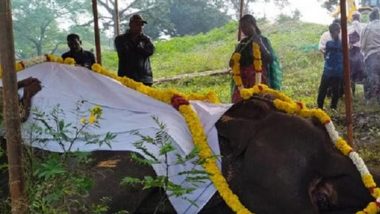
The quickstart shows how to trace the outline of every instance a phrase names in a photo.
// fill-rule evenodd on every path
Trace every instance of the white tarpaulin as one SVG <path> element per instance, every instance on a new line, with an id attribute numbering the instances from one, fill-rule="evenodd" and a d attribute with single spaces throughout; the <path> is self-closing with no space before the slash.
<path id="1" fill-rule="evenodd" d="M 126 87 L 114 80 L 91 71 L 85 68 L 62 64 L 47 62 L 30 67 L 17 74 L 19 81 L 28 77 L 35 77 L 41 81 L 42 89 L 33 99 L 33 107 L 48 114 L 57 104 L 65 111 L 64 122 L 78 123 L 80 119 L 75 111 L 78 102 L 83 100 L 83 105 L 87 110 L 95 105 L 101 106 L 103 110 L 102 118 L 99 129 L 91 129 L 91 133 L 103 135 L 107 132 L 118 134 L 110 147 L 106 145 L 89 144 L 79 141 L 74 144 L 71 151 L 118 150 L 141 152 L 134 147 L 133 143 L 141 139 L 138 136 L 131 134 L 130 130 L 138 130 L 142 135 L 154 137 L 159 127 L 152 117 L 157 117 L 159 121 L 166 125 L 168 134 L 181 154 L 188 154 L 193 148 L 192 137 L 184 120 L 180 113 L 170 105 L 164 103 Z M 232 105 L 216 105 L 198 101 L 191 101 L 191 104 L 200 116 L 210 145 L 216 155 L 220 154 L 216 129 L 214 125 L 221 116 Z M 169 198 L 178 213 L 197 213 L 207 202 L 215 192 L 214 186 L 208 180 L 191 194 L 185 197 L 196 202 L 198 207 L 181 198 L 171 197 Z M 63 152 L 63 147 L 52 140 L 43 144 L 32 146 L 55 152 Z M 169 168 L 169 175 L 174 175 L 178 172 L 191 169 L 193 165 L 187 164 L 186 166 L 178 165 Z M 166 167 L 160 165 L 152 165 L 158 175 L 166 175 Z M 172 176 L 172 182 L 179 184 L 183 184 L 184 177 Z M 148 149 L 153 153 L 158 155 L 158 151 L 153 148 Z M 31 116 L 26 124 L 34 122 Z M 67 149 L 69 145 L 64 145 Z"/>

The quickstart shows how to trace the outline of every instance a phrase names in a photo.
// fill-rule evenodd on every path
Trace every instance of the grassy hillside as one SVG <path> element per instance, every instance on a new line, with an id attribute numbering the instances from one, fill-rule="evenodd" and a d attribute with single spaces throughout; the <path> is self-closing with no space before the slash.
<path id="1" fill-rule="evenodd" d="M 171 76 L 183 73 L 189 73 L 199 71 L 218 69 L 226 66 L 227 64 L 230 52 L 234 47 L 236 23 L 231 23 L 221 28 L 216 29 L 206 34 L 200 34 L 195 36 L 177 37 L 167 41 L 161 41 L 155 42 L 156 51 L 151 60 L 155 79 L 156 78 Z M 104 65 L 115 70 L 117 69 L 117 56 L 115 52 L 104 52 Z"/>

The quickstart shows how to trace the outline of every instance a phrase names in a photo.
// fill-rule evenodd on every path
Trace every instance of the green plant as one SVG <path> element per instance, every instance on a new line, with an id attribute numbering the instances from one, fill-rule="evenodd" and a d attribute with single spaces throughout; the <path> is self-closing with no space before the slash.
<path id="1" fill-rule="evenodd" d="M 153 177 L 151 176 L 145 176 L 143 179 L 131 177 L 126 177 L 122 180 L 122 184 L 135 186 L 136 185 L 143 186 L 143 189 L 156 188 L 160 188 L 166 191 L 169 196 L 162 195 L 159 203 L 156 208 L 154 213 L 160 212 L 160 209 L 169 197 L 180 197 L 192 204 L 196 205 L 193 201 L 186 197 L 186 194 L 193 192 L 197 188 L 199 184 L 203 183 L 209 179 L 208 173 L 201 168 L 197 167 L 205 160 L 198 159 L 198 151 L 196 147 L 187 155 L 183 157 L 174 145 L 172 140 L 167 133 L 166 126 L 160 122 L 158 118 L 154 117 L 153 118 L 159 128 L 154 137 L 141 135 L 138 131 L 133 131 L 132 133 L 141 139 L 133 144 L 143 154 L 144 158 L 141 157 L 134 153 L 131 158 L 139 164 L 145 165 L 160 164 L 165 166 L 165 174 Z M 192 166 L 189 170 L 181 171 L 175 174 L 169 175 L 169 168 L 178 165 L 184 165 L 186 164 L 191 164 Z M 183 183 L 175 183 L 170 179 L 177 176 L 185 176 Z M 147 147 L 148 144 L 156 146 L 159 150 L 158 155 L 151 152 Z M 174 162 L 168 157 L 173 154 L 176 160 Z"/>
<path id="2" fill-rule="evenodd" d="M 28 125 L 28 142 L 32 145 L 43 145 L 47 143 L 57 143 L 62 149 L 62 153 L 49 152 L 31 147 L 26 147 L 24 154 L 24 162 L 26 170 L 26 188 L 29 199 L 29 211 L 32 213 L 69 213 L 79 211 L 90 213 L 106 213 L 107 207 L 101 204 L 85 206 L 83 201 L 92 185 L 92 181 L 89 176 L 89 173 L 86 167 L 91 161 L 89 153 L 81 152 L 73 152 L 72 147 L 78 140 L 83 141 L 88 144 L 109 145 L 116 136 L 115 134 L 108 132 L 103 136 L 97 134 L 93 134 L 89 131 L 94 128 L 100 128 L 100 123 L 102 110 L 98 105 L 86 111 L 82 110 L 84 101 L 79 101 L 75 110 L 79 121 L 69 122 L 65 121 L 65 114 L 59 105 L 55 106 L 50 113 L 46 113 L 36 109 L 32 110 L 33 122 Z"/>

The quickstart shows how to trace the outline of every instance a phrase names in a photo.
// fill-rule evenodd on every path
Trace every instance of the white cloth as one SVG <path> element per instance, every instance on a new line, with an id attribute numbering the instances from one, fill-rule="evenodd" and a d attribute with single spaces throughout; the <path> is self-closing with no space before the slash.
<path id="1" fill-rule="evenodd" d="M 362 51 L 364 56 L 364 60 L 365 60 L 372 54 L 380 52 L 380 20 L 374 20 L 369 23 L 362 31 L 361 38 L 360 42 Z"/>
<path id="2" fill-rule="evenodd" d="M 141 139 L 127 131 L 138 130 L 142 135 L 154 137 L 159 127 L 152 117 L 157 117 L 167 128 L 167 133 L 180 154 L 185 155 L 192 151 L 193 147 L 192 137 L 182 115 L 170 105 L 161 102 L 124 86 L 112 79 L 91 71 L 86 68 L 54 63 L 42 63 L 28 68 L 18 74 L 18 81 L 30 77 L 34 77 L 40 79 L 43 89 L 33 97 L 32 108 L 36 108 L 48 114 L 58 103 L 65 113 L 64 117 L 65 123 L 79 124 L 80 117 L 76 113 L 77 102 L 84 100 L 83 110 L 87 110 L 96 104 L 101 106 L 103 110 L 103 118 L 100 122 L 100 128 L 89 130 L 94 134 L 103 135 L 107 132 L 117 133 L 117 137 L 113 141 L 110 148 L 106 145 L 101 146 L 80 141 L 74 144 L 71 151 L 117 150 L 135 151 L 145 155 L 131 144 Z M 208 143 L 216 155 L 220 155 L 217 133 L 214 124 L 228 110 L 231 105 L 217 105 L 191 100 L 191 104 L 200 116 L 208 138 Z M 185 196 L 189 199 L 195 201 L 198 207 L 193 205 L 181 198 L 169 197 L 172 204 L 178 213 L 196 213 L 203 207 L 216 191 L 211 182 L 208 181 L 200 186 L 191 194 Z M 63 148 L 56 141 L 50 140 L 44 144 L 32 145 L 39 148 L 55 152 L 63 152 Z M 184 166 L 174 166 L 169 168 L 169 177 L 181 171 L 192 169 L 193 165 L 188 164 Z M 157 175 L 166 175 L 166 169 L 164 165 L 152 165 Z M 175 183 L 185 185 L 183 176 L 175 176 L 170 179 Z M 158 148 L 152 145 L 146 145 L 151 153 L 158 155 Z M 24 127 L 24 131 L 34 120 L 30 118 Z M 171 162 L 175 160 L 175 154 L 170 153 L 170 157 L 174 158 Z M 28 137 L 23 130 L 26 142 Z M 65 144 L 66 150 L 69 145 Z"/>
<path id="3" fill-rule="evenodd" d="M 320 38 L 319 45 L 319 50 L 323 53 L 325 53 L 326 43 L 331 40 L 332 40 L 331 35 L 329 31 L 327 31 L 323 33 Z"/>
<path id="4" fill-rule="evenodd" d="M 331 35 L 329 31 L 327 31 L 323 33 L 320 38 L 319 45 L 319 49 L 323 54 L 325 53 L 326 45 L 327 42 L 332 40 L 332 39 Z M 341 40 L 341 33 L 339 37 Z"/>

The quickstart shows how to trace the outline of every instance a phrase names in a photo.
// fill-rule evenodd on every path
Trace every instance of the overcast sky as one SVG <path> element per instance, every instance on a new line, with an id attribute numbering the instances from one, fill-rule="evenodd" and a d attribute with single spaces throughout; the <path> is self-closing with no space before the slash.
<path id="1" fill-rule="evenodd" d="M 277 17 L 280 12 L 286 13 L 288 14 L 297 9 L 301 12 L 302 15 L 301 20 L 307 22 L 317 23 L 324 24 L 330 24 L 333 19 L 326 9 L 322 8 L 321 5 L 322 3 L 316 0 L 289 0 L 290 5 L 285 8 L 281 11 L 275 7 L 272 3 L 264 3 L 261 1 L 254 3 L 254 15 L 257 17 L 261 17 L 265 16 L 270 19 Z"/>

